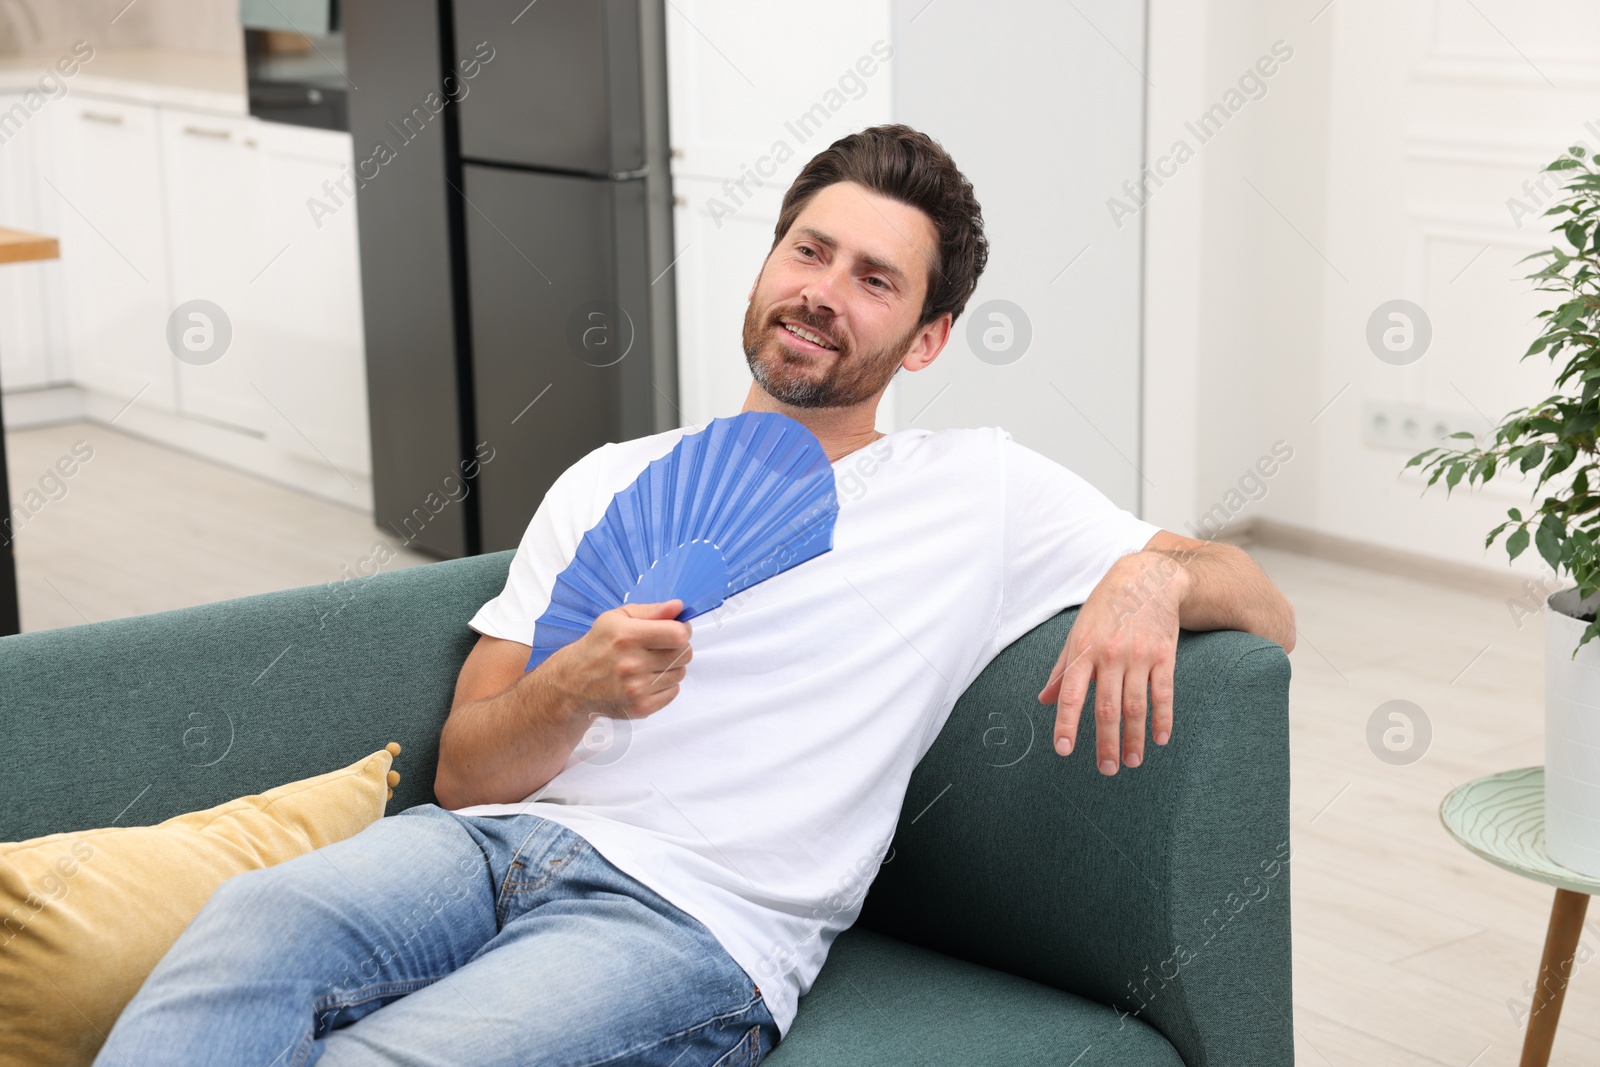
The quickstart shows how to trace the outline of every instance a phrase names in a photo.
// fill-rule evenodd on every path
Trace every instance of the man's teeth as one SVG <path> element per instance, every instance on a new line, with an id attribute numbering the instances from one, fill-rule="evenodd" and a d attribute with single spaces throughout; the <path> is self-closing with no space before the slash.
<path id="1" fill-rule="evenodd" d="M 831 350 L 836 350 L 836 346 L 829 345 L 822 337 L 803 328 L 783 322 L 783 327 L 793 334 L 818 346 Z"/>

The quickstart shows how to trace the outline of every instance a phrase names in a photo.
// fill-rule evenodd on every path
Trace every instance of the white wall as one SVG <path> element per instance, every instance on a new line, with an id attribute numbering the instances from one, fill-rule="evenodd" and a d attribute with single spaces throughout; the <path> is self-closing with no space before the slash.
<path id="1" fill-rule="evenodd" d="M 1415 2 L 1404 5 L 1355 3 L 1329 12 L 1334 62 L 1329 144 L 1328 254 L 1351 279 L 1325 278 L 1321 386 L 1328 393 L 1351 381 L 1350 402 L 1373 396 L 1483 412 L 1474 430 L 1486 429 L 1511 409 L 1553 393 L 1554 374 L 1544 357 L 1518 361 L 1538 332 L 1533 315 L 1553 294 L 1536 293 L 1522 276 L 1533 268 L 1513 261 L 1550 242 L 1543 220 L 1516 228 L 1505 204 L 1527 178 L 1581 135 L 1600 148 L 1600 139 L 1582 129 L 1586 120 L 1600 120 L 1600 10 L 1579 0 L 1525 6 L 1505 0 L 1476 0 L 1477 10 L 1463 2 Z M 1405 458 L 1360 446 L 1360 404 L 1341 401 L 1318 426 L 1322 448 L 1316 499 L 1293 513 L 1292 520 L 1356 538 L 1503 569 L 1503 542 L 1486 551 L 1482 539 L 1510 507 L 1527 502 L 1532 481 L 1518 491 L 1497 477 L 1483 492 L 1446 496 L 1439 486 L 1422 496 L 1415 476 L 1395 477 Z M 1415 300 L 1429 313 L 1434 331 L 1433 347 L 1421 361 L 1404 368 L 1386 366 L 1368 354 L 1361 335 L 1374 305 L 1396 296 Z M 1543 568 L 1529 552 L 1517 567 L 1534 574 Z"/>
<path id="2" fill-rule="evenodd" d="M 130 4 L 128 0 L 0 0 L 0 54 L 65 51 L 77 40 L 88 40 L 97 50 L 120 49 L 149 49 L 202 53 L 223 56 L 243 56 L 243 41 L 237 0 L 141 0 Z"/>
<path id="3" fill-rule="evenodd" d="M 1324 402 L 1316 383 L 1323 260 L 1327 93 L 1327 51 L 1321 24 L 1262 0 L 1152 0 L 1147 158 L 1172 173 L 1147 199 L 1145 450 L 1154 487 L 1146 497 L 1145 518 L 1186 535 L 1201 536 L 1200 520 L 1264 455 L 1273 474 L 1263 480 L 1266 495 L 1240 511 L 1236 521 L 1302 506 L 1313 495 L 1317 432 L 1312 422 Z"/>
<path id="4" fill-rule="evenodd" d="M 769 244 L 780 193 L 807 157 L 836 135 L 891 118 L 929 130 L 974 180 L 993 242 L 991 265 L 946 352 L 924 373 L 898 377 L 879 427 L 1001 424 L 1160 526 L 1197 536 L 1214 534 L 1218 504 L 1236 526 L 1257 519 L 1506 574 L 1504 547 L 1483 548 L 1484 536 L 1532 487 L 1501 479 L 1478 491 L 1430 489 L 1403 465 L 1410 454 L 1363 443 L 1363 409 L 1372 402 L 1430 405 L 1479 430 L 1552 391 L 1554 371 L 1543 357 L 1522 361 L 1542 304 L 1514 260 L 1547 243 L 1542 220 L 1516 223 L 1506 205 L 1543 164 L 1580 137 L 1600 148 L 1600 10 L 1576 0 L 1522 7 L 1509 0 L 1150 0 L 1147 42 L 1139 4 L 892 0 L 814 5 L 798 20 L 790 4 L 685 0 L 669 9 L 677 177 L 685 421 L 736 412 L 749 381 L 737 340 L 746 291 Z M 1381 362 L 1366 345 L 1366 321 L 1380 304 L 1401 297 L 1423 306 L 1435 331 L 1431 349 L 1409 367 Z M 1022 306 L 1035 333 L 1027 356 L 1003 367 L 978 360 L 965 335 L 978 307 L 996 297 Z M 784 123 L 823 98 L 843 71 L 885 37 L 895 54 L 832 114 L 833 127 L 800 143 Z M 795 155 L 736 205 L 725 191 L 781 142 Z M 769 60 L 777 36 L 811 57 L 803 67 Z M 1529 552 L 1510 569 L 1537 576 L 1544 566 Z M 1142 313 L 1137 289 L 1140 233 L 1145 241 Z M 1136 196 L 1141 164 L 1160 168 Z M 717 219 L 709 206 L 718 198 L 736 210 Z M 1194 127 L 1215 107 L 1204 137 Z"/>
<path id="5" fill-rule="evenodd" d="M 1103 200 L 1140 169 L 1144 6 L 1137 0 L 1081 0 L 1076 8 L 1049 0 L 1013 0 L 1002 6 L 967 0 L 829 0 L 801 5 L 788 0 L 676 0 L 667 10 L 677 227 L 681 405 L 685 423 L 738 412 L 751 381 L 738 340 L 748 290 L 768 250 L 783 191 L 809 158 L 839 136 L 875 124 L 899 120 L 924 130 L 944 145 L 974 184 L 992 245 L 989 267 L 943 354 L 924 372 L 897 375 L 879 409 L 878 428 L 1002 425 L 1019 441 L 1067 465 L 1131 510 L 1139 508 L 1139 219 L 1114 226 Z M 967 330 L 1003 326 L 983 305 L 998 298 L 1022 309 L 1008 325 L 1031 330 L 1030 347 L 1011 363 L 984 362 L 973 352 Z M 820 103 L 829 117 L 823 129 L 798 136 L 793 120 Z"/>
<path id="6" fill-rule="evenodd" d="M 1428 489 L 1415 471 L 1400 473 L 1409 454 L 1363 444 L 1362 415 L 1367 402 L 1414 403 L 1458 413 L 1476 432 L 1553 391 L 1554 370 L 1543 357 L 1518 362 L 1537 331 L 1533 313 L 1544 305 L 1514 260 L 1548 243 L 1542 221 L 1516 226 L 1506 203 L 1539 168 L 1580 136 L 1598 148 L 1600 124 L 1600 11 L 1577 0 L 1530 6 L 1503 0 L 1344 0 L 1287 5 L 1260 0 L 1151 0 L 1151 153 L 1160 150 L 1174 128 L 1215 102 L 1251 60 L 1280 38 L 1295 50 L 1259 100 L 1248 101 L 1148 207 L 1146 452 L 1158 491 L 1150 493 L 1146 517 L 1180 532 L 1237 485 L 1253 461 L 1282 439 L 1295 453 L 1266 483 L 1266 495 L 1243 503 L 1235 521 L 1254 517 L 1505 573 L 1503 541 L 1485 551 L 1483 538 L 1533 487 L 1497 479 L 1482 491 Z M 1366 321 L 1378 305 L 1398 297 L 1419 303 L 1433 323 L 1433 346 L 1412 366 L 1380 362 L 1365 342 Z M 1543 565 L 1529 552 L 1512 569 L 1538 575 Z"/>
<path id="7" fill-rule="evenodd" d="M 925 131 L 943 144 L 975 186 L 991 247 L 988 267 L 941 357 L 919 374 L 899 374 L 900 404 L 908 424 L 931 428 L 996 425 L 1009 429 L 1014 439 L 1083 475 L 1124 508 L 1140 511 L 1140 493 L 1152 489 L 1140 455 L 1140 216 L 1114 222 L 1105 200 L 1140 173 L 1145 76 L 1143 4 L 1132 0 L 1010 0 L 1003 4 L 963 0 L 895 0 L 895 118 Z M 1018 306 L 1032 330 L 1029 348 L 1013 362 L 994 364 L 979 357 L 970 333 L 1005 325 L 984 306 L 996 299 Z"/>

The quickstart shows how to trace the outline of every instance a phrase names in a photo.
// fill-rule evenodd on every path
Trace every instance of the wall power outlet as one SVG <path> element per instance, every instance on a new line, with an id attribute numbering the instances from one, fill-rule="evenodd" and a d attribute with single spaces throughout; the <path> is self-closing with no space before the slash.
<path id="1" fill-rule="evenodd" d="M 1480 435 L 1488 432 L 1489 428 L 1483 417 L 1475 412 L 1429 406 L 1367 400 L 1363 407 L 1362 440 L 1369 447 L 1406 452 L 1414 454 L 1436 446 L 1457 449 L 1471 446 L 1473 442 L 1463 438 L 1447 439 L 1449 434 L 1462 431 Z"/>

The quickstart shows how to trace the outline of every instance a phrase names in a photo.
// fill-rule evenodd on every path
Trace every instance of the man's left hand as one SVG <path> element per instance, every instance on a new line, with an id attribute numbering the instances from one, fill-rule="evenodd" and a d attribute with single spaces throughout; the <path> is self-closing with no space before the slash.
<path id="1" fill-rule="evenodd" d="M 1128 554 L 1117 561 L 1083 603 L 1056 664 L 1038 698 L 1041 703 L 1057 703 L 1054 747 L 1063 756 L 1073 751 L 1080 715 L 1091 679 L 1097 689 L 1094 709 L 1098 768 L 1104 775 L 1115 775 L 1119 762 L 1135 768 L 1143 761 L 1147 691 L 1152 709 L 1152 734 L 1157 745 L 1166 745 L 1173 727 L 1173 681 L 1179 625 L 1179 609 L 1191 578 L 1183 566 L 1166 553 L 1145 550 Z"/>

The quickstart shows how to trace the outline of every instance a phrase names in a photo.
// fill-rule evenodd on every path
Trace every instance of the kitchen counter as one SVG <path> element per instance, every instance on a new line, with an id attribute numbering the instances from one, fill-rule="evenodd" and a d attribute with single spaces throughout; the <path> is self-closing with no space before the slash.
<path id="1" fill-rule="evenodd" d="M 0 263 L 26 262 L 59 258 L 59 243 L 57 238 L 0 227 Z"/>
<path id="2" fill-rule="evenodd" d="M 91 59 L 81 62 L 73 77 L 61 77 L 54 64 L 69 52 L 0 56 L 0 92 L 48 91 L 39 87 L 39 78 L 52 71 L 67 87 L 69 95 L 101 96 L 155 105 L 165 105 L 236 115 L 249 113 L 244 57 L 152 50 L 97 49 Z"/>

